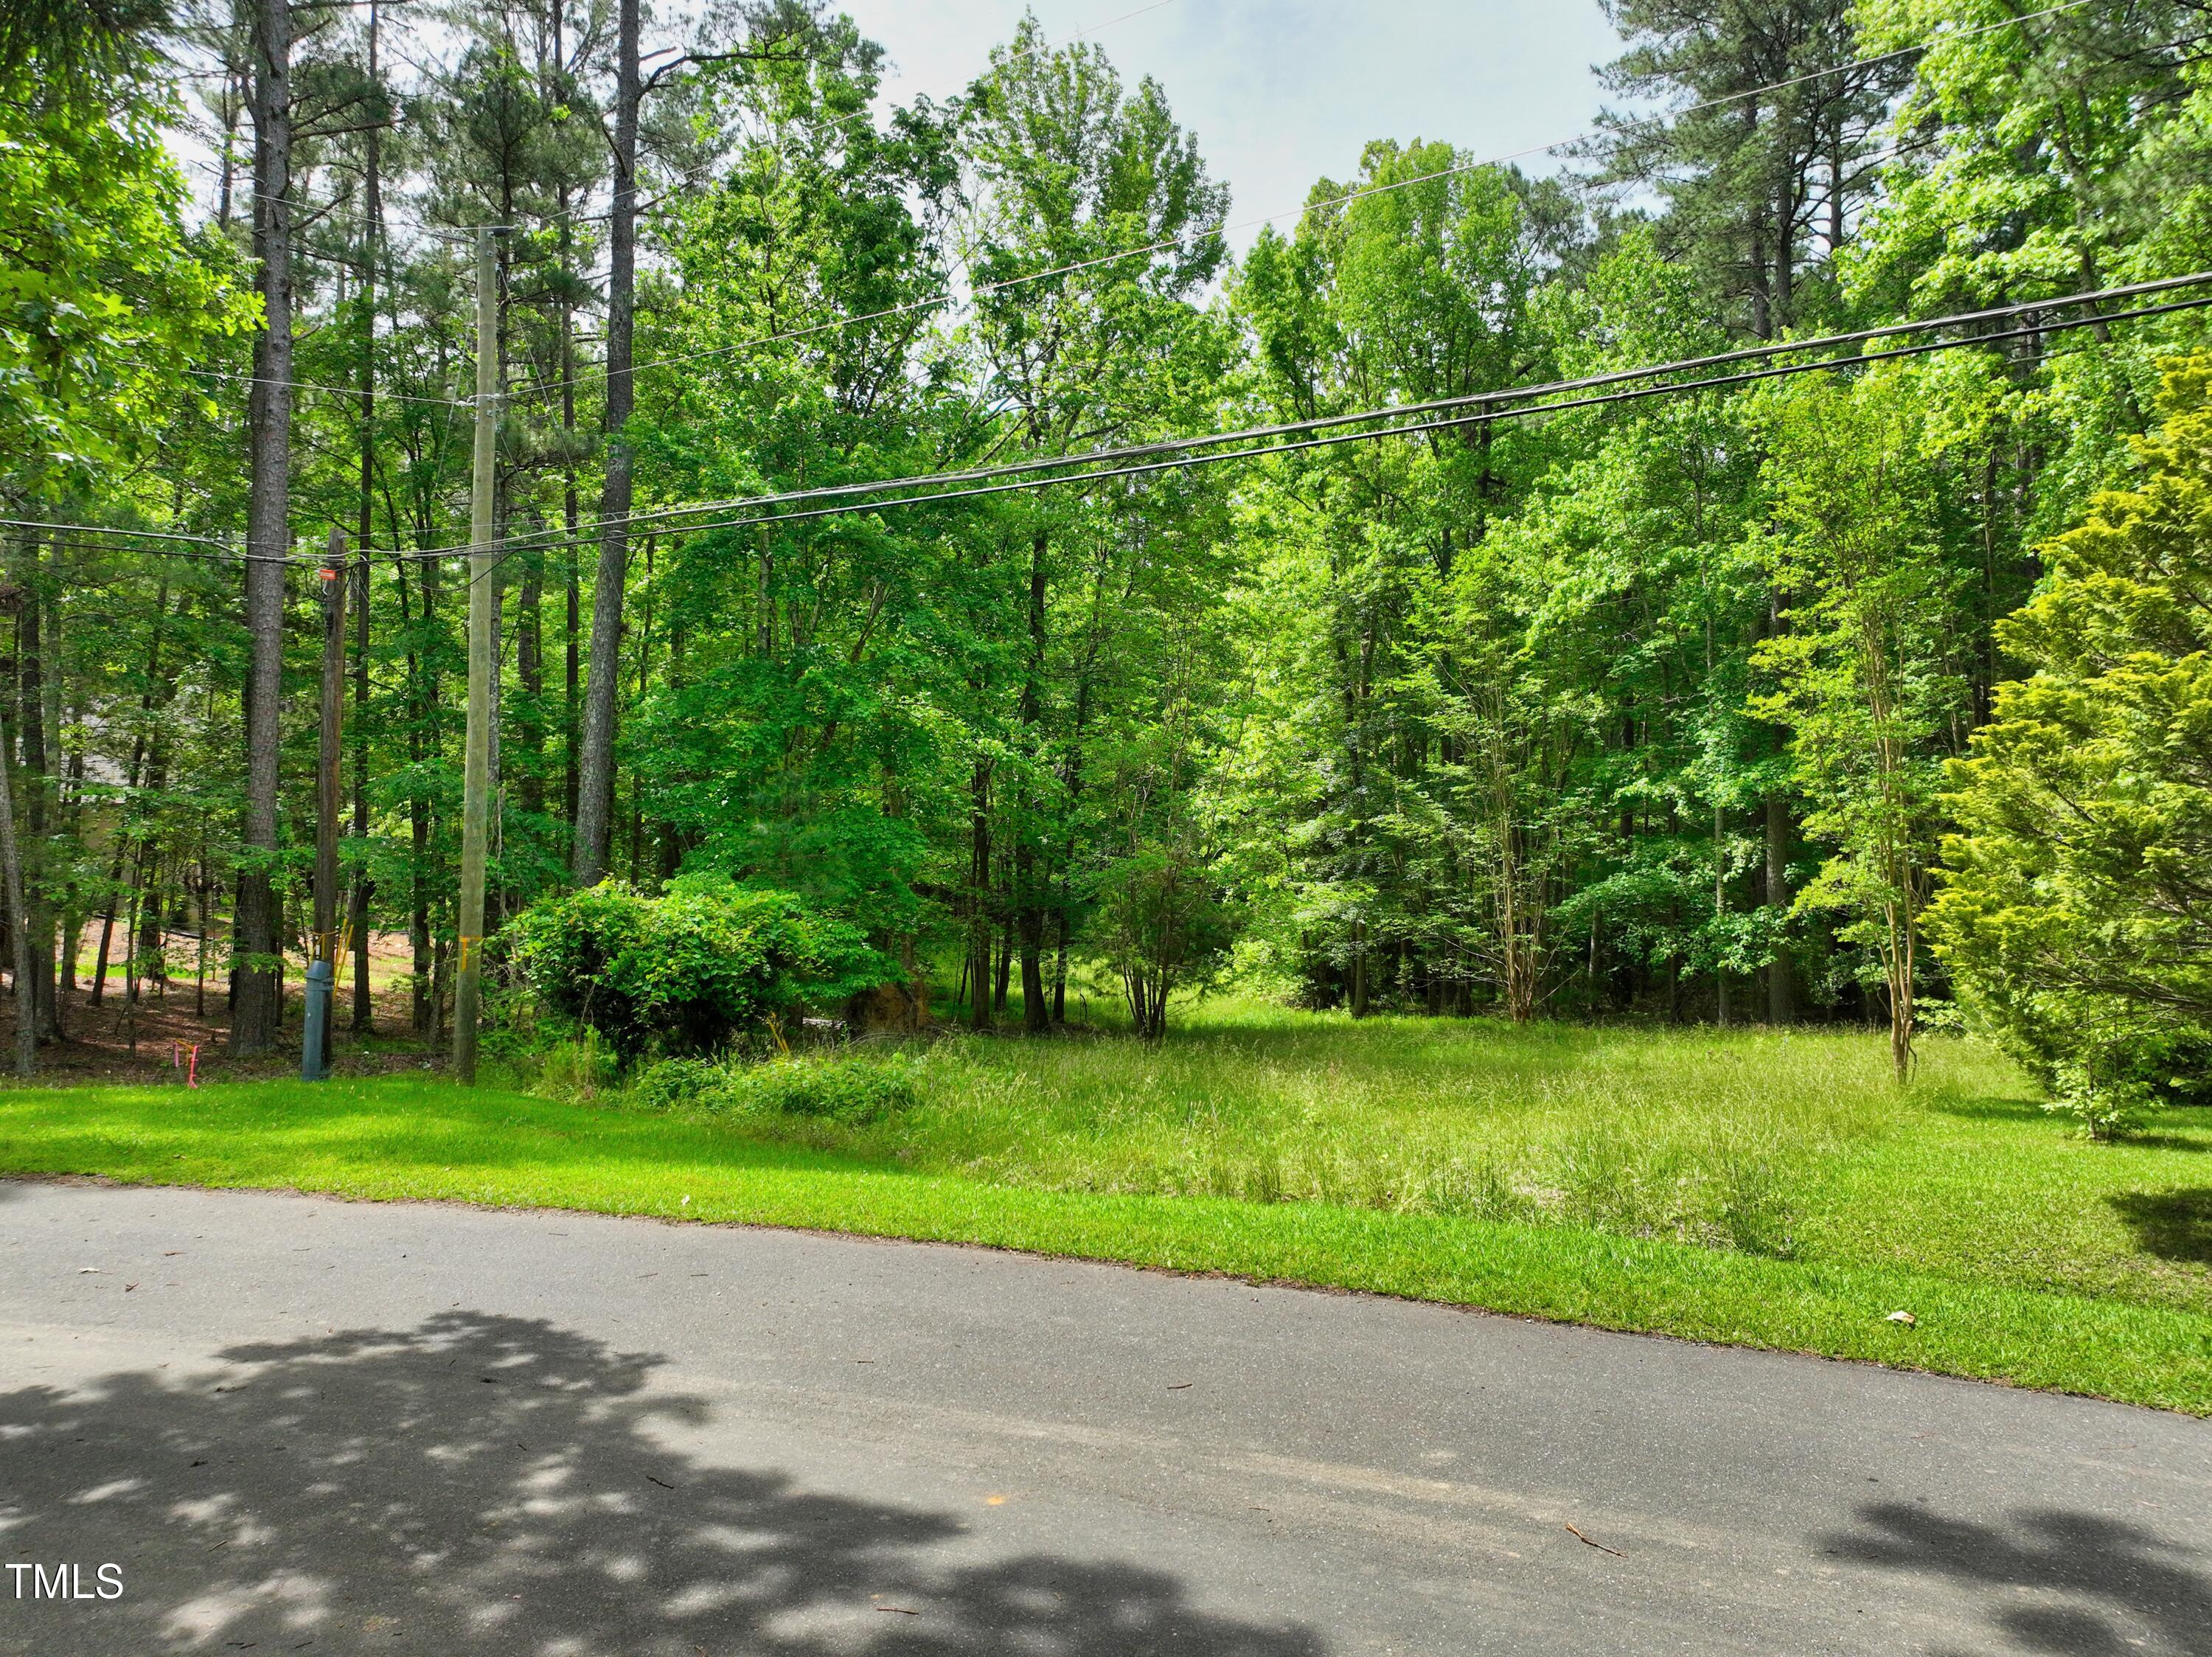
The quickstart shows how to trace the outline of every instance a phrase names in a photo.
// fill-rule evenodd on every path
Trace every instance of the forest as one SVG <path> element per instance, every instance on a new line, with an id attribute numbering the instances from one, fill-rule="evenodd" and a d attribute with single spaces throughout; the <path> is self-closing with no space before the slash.
<path id="1" fill-rule="evenodd" d="M 1497 164 L 1434 135 L 1380 133 L 1296 204 L 1232 202 L 1164 87 L 1026 21 L 958 86 L 890 107 L 883 51 L 823 0 L 760 0 L 657 15 L 639 0 L 12 0 L 0 9 L 0 475 L 8 955 L 21 1032 L 50 1051 L 146 994 L 193 998 L 247 1057 L 294 1039 L 303 963 L 337 963 L 342 1028 L 386 1024 L 439 1051 L 475 1020 L 471 970 L 510 1035 L 530 972 L 576 971 L 574 940 L 662 928 L 674 972 L 716 927 L 784 940 L 793 1007 L 872 988 L 907 1017 L 1043 1035 L 1070 1023 L 1081 985 L 1111 985 L 1135 1033 L 1158 1037 L 1182 998 L 1227 983 L 1346 1014 L 1883 1028 L 1900 1080 L 1929 1030 L 1990 1035 L 2094 1128 L 2212 1079 L 2212 3 L 2185 0 L 1601 0 L 1620 37 L 1601 120 L 1540 164 Z M 464 878 L 471 606 L 483 653 L 483 922 L 472 930 Z M 678 1018 L 653 1038 L 672 1051 L 714 1038 Z"/>

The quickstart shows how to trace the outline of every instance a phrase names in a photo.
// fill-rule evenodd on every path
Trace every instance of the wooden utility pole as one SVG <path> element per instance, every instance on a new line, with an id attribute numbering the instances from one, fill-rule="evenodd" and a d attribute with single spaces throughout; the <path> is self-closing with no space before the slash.
<path id="1" fill-rule="evenodd" d="M 485 906 L 491 737 L 493 523 L 498 387 L 497 275 L 493 228 L 477 231 L 477 386 L 475 416 L 468 620 L 468 676 L 465 760 L 463 836 L 453 1054 L 455 1073 L 466 1084 L 476 1081 L 482 952 Z"/>
<path id="2" fill-rule="evenodd" d="M 323 652 L 320 691 L 313 956 L 330 964 L 334 976 L 339 951 L 338 817 L 340 809 L 343 707 L 345 679 L 346 543 L 343 532 L 333 526 L 329 537 L 326 557 L 319 572 L 322 592 Z M 325 1061 L 328 1061 L 332 1020 L 325 1019 L 322 1029 Z"/>

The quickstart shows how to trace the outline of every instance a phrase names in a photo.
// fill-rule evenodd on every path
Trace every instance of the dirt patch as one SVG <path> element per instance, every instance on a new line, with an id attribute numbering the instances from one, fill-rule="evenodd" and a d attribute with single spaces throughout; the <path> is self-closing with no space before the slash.
<path id="1" fill-rule="evenodd" d="M 283 1032 L 277 1052 L 262 1058 L 238 1060 L 228 1057 L 228 1017 L 224 981 L 214 977 L 203 989 L 188 975 L 140 984 L 135 1002 L 127 993 L 118 959 L 94 1002 L 88 972 L 60 997 L 62 1040 L 40 1043 L 39 1073 L 57 1081 L 182 1078 L 198 1047 L 198 1073 L 202 1079 L 233 1081 L 297 1074 L 303 1004 L 298 972 L 287 974 Z M 339 987 L 332 1070 L 342 1075 L 380 1074 L 443 1065 L 442 1055 L 410 1030 L 411 996 L 402 958 L 406 941 L 380 939 L 372 951 L 372 1020 L 368 1032 L 354 1029 L 351 975 Z M 13 993 L 0 990 L 0 1045 L 13 1033 L 15 1015 Z M 96 948 L 96 928 L 88 941 Z"/>

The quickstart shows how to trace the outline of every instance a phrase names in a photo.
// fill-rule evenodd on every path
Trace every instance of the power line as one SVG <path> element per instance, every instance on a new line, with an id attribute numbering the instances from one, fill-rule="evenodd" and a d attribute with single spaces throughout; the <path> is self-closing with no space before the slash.
<path id="1" fill-rule="evenodd" d="M 1681 383 L 1642 387 L 1602 395 L 1474 413 L 1448 419 L 1328 436 L 1217 454 L 1195 455 L 1060 477 L 1028 479 L 933 495 L 848 503 L 786 514 L 770 514 L 678 527 L 674 533 L 793 521 L 1079 483 L 1176 470 L 1395 436 L 1448 431 L 1532 415 L 1547 414 L 1711 390 L 1814 372 L 1850 369 L 1868 363 L 2108 324 L 2148 316 L 2212 307 L 2212 297 L 2200 297 L 1951 340 L 1939 341 L 1844 357 L 1784 365 Z"/>
<path id="2" fill-rule="evenodd" d="M 207 536 L 167 532 L 131 529 L 115 527 L 87 525 L 70 522 L 0 517 L 0 527 L 66 531 L 81 531 L 152 540 L 188 543 L 218 548 L 223 545 L 221 541 Z"/>
<path id="3" fill-rule="evenodd" d="M 290 564 L 300 561 L 291 557 L 270 558 L 242 551 L 205 551 L 166 545 L 125 545 L 94 539 L 73 541 L 71 547 L 90 551 L 181 559 L 225 565 L 264 562 Z"/>
<path id="4" fill-rule="evenodd" d="M 179 559 L 226 565 L 264 563 L 292 565 L 302 564 L 309 561 L 300 556 L 270 557 L 240 550 L 207 551 L 163 545 L 124 544 L 93 539 L 71 541 L 72 549 L 115 554 Z"/>
<path id="5" fill-rule="evenodd" d="M 312 391 L 357 398 L 373 397 L 378 400 L 389 400 L 447 408 L 472 407 L 474 399 L 432 397 L 392 391 L 380 385 L 372 393 L 359 387 L 287 379 L 281 380 L 245 373 L 193 368 L 170 370 L 190 375 L 248 385 L 283 385 L 297 391 Z M 133 366 L 158 369 L 163 366 L 133 358 L 115 358 Z"/>
<path id="6" fill-rule="evenodd" d="M 1528 416 L 1556 413 L 1703 392 L 1810 373 L 1851 369 L 1872 363 L 2211 307 L 2212 296 L 2200 296 L 2159 304 L 2028 325 L 2006 331 L 1766 368 L 1690 381 L 1644 387 L 1560 401 L 1479 411 L 1435 421 L 1328 435 L 1209 454 L 1187 455 L 1112 468 L 997 483 L 892 499 L 852 502 L 792 512 L 757 514 L 672 526 L 669 533 L 678 534 L 794 522 L 960 500 L 1174 471 L 1385 438 L 1462 429 Z M 580 532 L 553 543 L 503 550 L 493 570 L 517 551 L 547 551 L 590 541 L 592 535 Z M 454 556 L 426 551 L 415 557 Z"/>
<path id="7" fill-rule="evenodd" d="M 962 484 L 1077 468 L 1465 408 L 1533 399 L 1780 356 L 1840 348 L 1898 336 L 1961 327 L 2050 310 L 2130 299 L 2212 282 L 2212 271 L 1796 340 L 1778 341 L 1686 359 L 1525 387 L 1500 388 L 1426 401 L 982 467 L 843 484 L 656 509 L 594 521 L 593 533 L 608 527 L 665 524 L 679 533 L 688 527 L 670 520 L 815 500 L 873 495 L 902 489 Z M 565 532 L 547 531 L 501 542 L 515 551 L 564 544 Z M 468 546 L 459 543 L 408 555 L 421 557 L 462 555 Z"/>
<path id="8" fill-rule="evenodd" d="M 2008 330 L 1586 396 L 1551 402 L 1528 400 L 1540 396 L 1711 367 L 1839 343 L 1856 343 L 1966 320 L 2015 316 L 2080 300 L 2040 302 L 1917 324 L 1898 324 L 1826 338 L 1755 348 L 1553 384 L 1410 405 L 967 472 L 934 474 L 665 510 L 643 518 L 734 510 L 749 515 L 669 525 L 675 534 L 795 522 L 1159 473 L 1387 438 L 1461 430 L 1499 421 L 1688 394 L 2165 314 L 2212 308 L 2212 296 L 2202 296 L 2030 324 Z M 305 553 L 272 557 L 225 546 L 212 538 L 51 521 L 0 518 L 0 527 L 58 531 L 96 538 L 77 543 L 86 549 L 218 563 L 318 564 L 322 555 Z M 907 489 L 1076 466 L 1056 476 L 1028 475 L 924 494 L 854 501 L 794 511 L 760 512 L 758 507 L 873 490 Z M 517 552 L 552 551 L 587 543 L 597 535 L 597 525 L 556 539 L 501 543 L 494 570 Z M 2209 273 L 2104 291 L 2090 298 L 2124 297 L 2212 281 Z M 1328 428 L 1466 408 L 1478 410 L 1445 418 L 1349 431 Z M 1176 452 L 1315 430 L 1327 434 L 1209 454 Z M 391 561 L 420 561 L 454 556 L 466 548 L 388 552 Z M 1166 456 L 1108 468 L 1096 462 L 1146 454 Z M 1482 409 L 1478 405 L 1510 399 L 1521 405 Z M 129 546 L 108 541 L 110 536 L 133 538 Z"/>
<path id="9" fill-rule="evenodd" d="M 52 521 L 33 520 L 0 517 L 0 527 L 52 531 L 94 538 L 74 543 L 88 549 L 227 563 L 302 564 L 313 561 L 315 555 L 285 555 L 276 557 L 248 551 L 208 536 Z M 131 545 L 118 545 L 109 538 L 128 538 Z"/>
<path id="10" fill-rule="evenodd" d="M 1664 124 L 1851 70 L 1870 67 L 1946 45 L 2100 3 L 2097 0 L 2064 0 L 2045 9 L 1966 29 L 1942 34 L 1927 41 L 1867 58 L 1860 58 L 1626 123 L 1630 126 Z M 1199 232 L 1195 243 L 1223 238 L 1235 233 L 1476 170 L 1546 155 L 1599 136 L 1603 129 L 1587 129 L 1559 140 L 1482 161 L 1461 163 L 1412 177 L 1351 191 L 1334 198 Z M 872 312 L 695 351 L 649 359 L 632 365 L 633 375 L 661 366 L 702 360 L 907 314 L 955 302 L 958 296 L 949 291 Z M 969 305 L 975 297 L 1185 247 L 1181 236 L 970 288 Z M 510 396 L 517 399 L 590 383 L 608 376 L 602 368 L 562 380 L 517 388 Z"/>

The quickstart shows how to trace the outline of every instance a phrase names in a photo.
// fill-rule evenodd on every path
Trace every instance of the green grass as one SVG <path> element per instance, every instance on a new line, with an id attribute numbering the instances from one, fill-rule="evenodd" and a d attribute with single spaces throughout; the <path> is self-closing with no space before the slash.
<path id="1" fill-rule="evenodd" d="M 933 1047 L 915 1069 L 919 1105 L 861 1125 L 777 1115 L 659 1114 L 408 1077 L 325 1084 L 19 1091 L 0 1095 L 0 1168 L 143 1181 L 311 1189 L 359 1197 L 456 1199 L 931 1238 L 1380 1292 L 1605 1325 L 1884 1362 L 2212 1414 L 2212 1123 L 2175 1112 L 2141 1142 L 2094 1146 L 2035 1107 L 2016 1072 L 1974 1044 L 1931 1043 L 1919 1084 L 1902 1098 L 1887 1082 L 1882 1044 L 1855 1034 L 1631 1031 L 1381 1020 L 1364 1024 L 1231 1004 L 1152 1051 L 1120 1040 L 962 1040 Z M 1913 1310 L 1917 1328 L 1885 1322 L 1893 1309 Z"/>
<path id="2" fill-rule="evenodd" d="M 2212 1249 L 2189 1239 L 2212 1221 L 2212 1112 L 2171 1112 L 2138 1141 L 2095 1145 L 2040 1109 L 2017 1069 L 1982 1044 L 1941 1038 L 1924 1042 L 1915 1087 L 1901 1095 L 1892 1083 L 1886 1042 L 1854 1033 L 1634 1029 L 1382 1018 L 1363 1022 L 1236 1004 L 1216 1008 L 1157 1051 L 1121 1040 L 1037 1044 L 1001 1040 L 941 1044 L 920 1068 L 922 1108 L 860 1127 L 787 1119 L 748 1123 L 748 1133 L 922 1171 L 1036 1189 L 1299 1201 L 1532 1224 L 1558 1224 L 1807 1261 L 1896 1265 L 2035 1289 L 2065 1289 L 2212 1314 Z"/>

